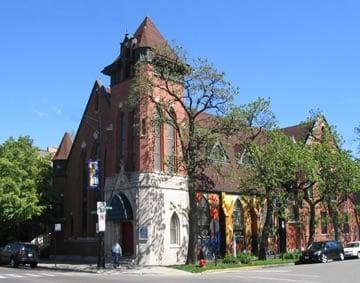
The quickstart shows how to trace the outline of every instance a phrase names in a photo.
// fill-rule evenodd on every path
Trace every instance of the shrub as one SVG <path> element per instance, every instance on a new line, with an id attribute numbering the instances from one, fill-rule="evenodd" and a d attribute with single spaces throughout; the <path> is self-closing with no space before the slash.
<path id="1" fill-rule="evenodd" d="M 223 260 L 223 263 L 226 264 L 235 264 L 239 263 L 239 259 L 237 257 L 229 256 L 225 256 Z"/>
<path id="2" fill-rule="evenodd" d="M 251 254 L 247 253 L 238 253 L 237 255 L 237 259 L 243 264 L 249 264 L 251 262 L 252 258 Z"/>
<path id="3" fill-rule="evenodd" d="M 283 259 L 295 259 L 295 260 L 299 259 L 301 253 L 299 252 L 301 251 L 294 250 L 296 251 L 284 253 L 280 255 L 280 258 Z"/>

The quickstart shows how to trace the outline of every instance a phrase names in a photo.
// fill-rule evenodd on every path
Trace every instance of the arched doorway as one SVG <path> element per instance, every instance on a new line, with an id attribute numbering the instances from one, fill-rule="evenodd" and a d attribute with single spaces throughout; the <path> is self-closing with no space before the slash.
<path id="1" fill-rule="evenodd" d="M 112 221 L 115 225 L 112 226 L 117 230 L 113 232 L 118 238 L 113 240 L 119 241 L 122 247 L 123 255 L 128 256 L 132 256 L 134 253 L 134 243 L 133 214 L 132 210 L 131 205 L 128 199 L 122 192 L 118 194 L 114 195 L 110 203 L 112 209 L 108 211 L 107 216 L 108 220 Z"/>
<path id="2" fill-rule="evenodd" d="M 233 220 L 233 229 L 234 237 L 236 245 L 236 252 L 242 251 L 242 250 L 246 249 L 245 242 L 245 235 L 244 214 L 243 210 L 240 199 L 236 199 L 233 211 L 233 216 L 232 214 Z"/>

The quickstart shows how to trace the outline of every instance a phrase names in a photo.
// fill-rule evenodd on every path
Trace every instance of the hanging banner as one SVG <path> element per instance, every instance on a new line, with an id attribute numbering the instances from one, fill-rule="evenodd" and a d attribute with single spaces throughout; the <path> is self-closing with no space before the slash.
<path id="1" fill-rule="evenodd" d="M 99 164 L 98 160 L 91 160 L 88 162 L 89 176 L 89 187 L 93 189 L 98 189 L 99 187 Z"/>

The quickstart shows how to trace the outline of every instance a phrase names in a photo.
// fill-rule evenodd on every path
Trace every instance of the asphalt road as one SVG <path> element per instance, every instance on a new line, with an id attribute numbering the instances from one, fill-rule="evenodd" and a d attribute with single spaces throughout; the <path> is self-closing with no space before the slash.
<path id="1" fill-rule="evenodd" d="M 0 267 L 0 283 L 7 282 L 23 282 L 29 283 L 40 282 L 45 283 L 64 282 L 77 283 L 84 282 L 89 283 L 101 281 L 104 282 L 115 282 L 130 283 L 141 282 L 158 283 L 197 282 L 246 283 L 260 282 L 299 283 L 329 283 L 342 282 L 346 283 L 355 282 L 360 282 L 360 260 L 347 260 L 343 262 L 330 262 L 326 264 L 314 264 L 290 266 L 268 268 L 248 270 L 235 270 L 200 274 L 168 275 L 148 274 L 144 275 L 134 274 L 97 274 L 78 272 L 63 272 L 48 270 L 21 268 L 16 269 L 5 267 Z"/>

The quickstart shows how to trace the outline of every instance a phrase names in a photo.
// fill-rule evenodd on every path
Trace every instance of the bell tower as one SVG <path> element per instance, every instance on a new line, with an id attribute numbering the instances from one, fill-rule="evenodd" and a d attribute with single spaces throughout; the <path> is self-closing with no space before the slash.
<path id="1" fill-rule="evenodd" d="M 111 80 L 111 87 L 112 87 L 130 78 L 134 75 L 134 66 L 139 59 L 145 59 L 149 57 L 149 51 L 160 47 L 167 44 L 165 40 L 152 21 L 149 17 L 146 17 L 138 28 L 133 37 L 129 37 L 127 33 L 120 45 L 120 53 L 116 59 L 109 65 L 105 67 L 102 71 L 103 74 L 110 76 Z"/>

